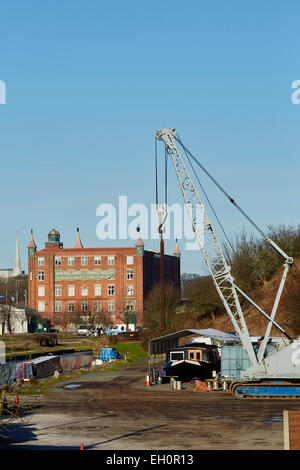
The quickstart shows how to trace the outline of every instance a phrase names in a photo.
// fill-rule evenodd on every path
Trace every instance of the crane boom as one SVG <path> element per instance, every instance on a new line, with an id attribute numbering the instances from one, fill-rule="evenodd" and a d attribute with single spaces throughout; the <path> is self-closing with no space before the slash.
<path id="1" fill-rule="evenodd" d="M 256 367 L 258 363 L 241 307 L 237 291 L 234 284 L 234 279 L 231 274 L 231 268 L 227 263 L 213 227 L 191 178 L 175 142 L 176 134 L 176 129 L 164 128 L 156 133 L 156 139 L 164 142 L 167 152 L 170 156 L 177 176 L 180 187 L 196 238 L 205 261 L 218 293 L 238 335 L 244 348 L 247 352 L 252 366 Z M 199 222 L 199 212 L 202 212 L 202 216 Z"/>

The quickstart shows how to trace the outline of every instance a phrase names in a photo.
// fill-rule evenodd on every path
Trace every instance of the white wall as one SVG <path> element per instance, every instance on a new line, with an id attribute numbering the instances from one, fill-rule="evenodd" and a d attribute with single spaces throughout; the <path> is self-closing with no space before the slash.
<path id="1" fill-rule="evenodd" d="M 13 334 L 27 333 L 28 331 L 28 321 L 25 314 L 25 309 L 23 309 L 12 307 L 11 314 L 11 320 L 12 330 Z M 0 320 L 0 334 L 7 334 L 10 332 L 9 331 L 6 324 L 2 324 Z M 1 317 L 1 311 L 0 313 L 0 319 Z"/>

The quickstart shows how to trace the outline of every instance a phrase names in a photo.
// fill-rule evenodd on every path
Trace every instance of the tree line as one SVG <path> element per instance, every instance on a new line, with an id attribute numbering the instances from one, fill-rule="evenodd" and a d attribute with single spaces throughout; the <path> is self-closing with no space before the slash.
<path id="1" fill-rule="evenodd" d="M 183 273 L 181 290 L 176 290 L 173 285 L 166 285 L 165 334 L 185 328 L 196 328 L 197 322 L 205 318 L 215 318 L 226 313 L 224 306 L 209 275 L 200 276 L 195 274 Z M 249 297 L 255 299 L 258 291 L 277 273 L 281 272 L 284 260 L 270 245 L 266 239 L 262 239 L 242 231 L 235 239 L 224 245 L 224 252 L 236 283 Z M 300 226 L 286 226 L 282 224 L 278 226 L 269 226 L 266 235 L 270 238 L 289 256 L 300 259 Z M 153 334 L 158 336 L 162 335 L 161 326 L 160 289 L 157 285 L 146 299 L 144 311 L 144 324 Z M 294 291 L 289 303 L 289 310 L 300 327 L 300 272 L 299 275 L 299 288 Z M 240 298 L 242 306 L 246 301 Z"/>

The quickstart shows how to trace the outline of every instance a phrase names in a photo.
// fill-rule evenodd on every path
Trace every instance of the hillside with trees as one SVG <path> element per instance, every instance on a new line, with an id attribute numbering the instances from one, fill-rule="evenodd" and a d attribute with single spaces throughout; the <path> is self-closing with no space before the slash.
<path id="1" fill-rule="evenodd" d="M 234 241 L 223 247 L 237 285 L 266 312 L 270 315 L 282 274 L 284 260 L 269 244 L 266 240 L 255 238 L 242 232 Z M 210 276 L 198 276 L 194 274 L 189 275 L 184 273 L 181 293 L 175 291 L 173 286 L 166 286 L 166 327 L 165 334 L 185 328 L 213 328 L 225 331 L 233 331 L 232 323 L 226 312 Z M 267 236 L 273 240 L 288 255 L 294 258 L 294 262 L 289 271 L 277 312 L 276 321 L 292 337 L 300 336 L 300 227 L 281 225 L 277 227 L 270 227 Z M 159 287 L 158 285 L 146 300 L 144 317 L 145 325 L 151 332 L 152 337 L 161 336 L 160 323 L 160 302 Z M 268 320 L 241 296 L 240 300 L 250 335 L 264 335 Z M 277 329 L 272 328 L 271 334 L 277 336 L 281 334 Z"/>

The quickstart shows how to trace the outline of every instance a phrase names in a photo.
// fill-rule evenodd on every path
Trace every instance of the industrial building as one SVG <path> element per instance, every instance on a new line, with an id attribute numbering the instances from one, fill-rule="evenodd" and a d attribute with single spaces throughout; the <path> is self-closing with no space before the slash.
<path id="1" fill-rule="evenodd" d="M 76 242 L 73 248 L 64 248 L 58 231 L 54 229 L 48 233 L 48 239 L 43 249 L 38 250 L 32 234 L 28 247 L 28 306 L 39 312 L 42 317 L 54 320 L 56 316 L 63 313 L 72 317 L 77 313 L 83 317 L 92 314 L 96 314 L 101 324 L 101 316 L 105 319 L 105 323 L 126 322 L 126 315 L 130 317 L 130 323 L 134 323 L 138 326 L 142 326 L 143 320 L 143 308 L 145 299 L 150 290 L 160 281 L 160 253 L 146 250 L 140 235 L 134 247 L 104 248 L 83 248 L 78 228 Z M 180 253 L 177 243 L 173 255 L 164 255 L 164 276 L 165 282 L 172 282 L 175 286 L 180 287 Z"/>

